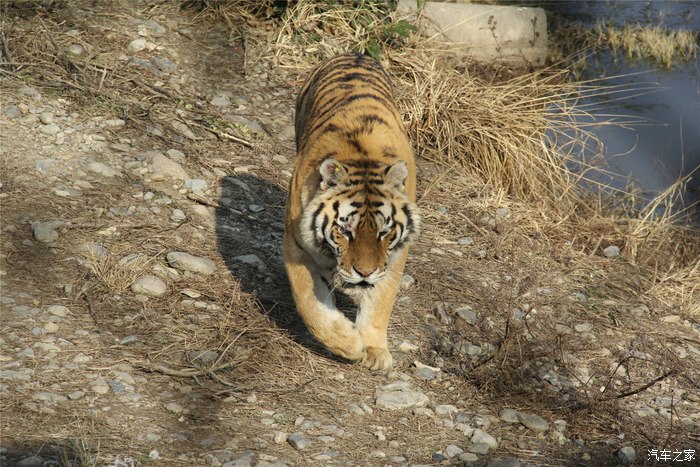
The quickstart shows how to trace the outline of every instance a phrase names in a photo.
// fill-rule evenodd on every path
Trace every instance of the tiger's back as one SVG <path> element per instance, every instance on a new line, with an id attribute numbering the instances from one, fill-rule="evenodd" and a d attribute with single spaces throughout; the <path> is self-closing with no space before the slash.
<path id="1" fill-rule="evenodd" d="M 405 262 L 408 246 L 418 235 L 419 219 L 415 205 L 416 180 L 413 154 L 396 105 L 389 77 L 375 60 L 359 54 L 348 54 L 335 57 L 318 67 L 305 82 L 297 100 L 295 125 L 297 153 L 285 218 L 285 262 L 297 308 L 312 333 L 334 353 L 353 360 L 360 360 L 369 368 L 386 368 L 391 365 L 391 356 L 387 350 L 386 330 Z M 359 313 L 354 324 L 336 309 L 331 291 L 334 286 L 339 286 L 358 299 Z"/>

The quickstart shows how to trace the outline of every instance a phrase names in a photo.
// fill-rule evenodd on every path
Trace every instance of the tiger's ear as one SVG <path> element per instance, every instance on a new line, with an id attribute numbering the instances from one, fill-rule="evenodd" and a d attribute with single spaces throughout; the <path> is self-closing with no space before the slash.
<path id="1" fill-rule="evenodd" d="M 388 183 L 392 184 L 395 187 L 403 191 L 405 187 L 405 182 L 408 176 L 408 167 L 405 161 L 399 161 L 385 168 L 385 177 Z"/>
<path id="2" fill-rule="evenodd" d="M 327 158 L 320 166 L 319 170 L 321 177 L 320 189 L 324 191 L 334 186 L 347 175 L 347 170 L 343 165 L 332 158 Z"/>

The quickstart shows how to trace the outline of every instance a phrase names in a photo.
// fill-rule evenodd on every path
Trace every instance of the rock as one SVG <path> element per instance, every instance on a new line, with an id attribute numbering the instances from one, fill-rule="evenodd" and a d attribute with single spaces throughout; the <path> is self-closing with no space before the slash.
<path id="1" fill-rule="evenodd" d="M 4 114 L 7 118 L 11 119 L 15 119 L 21 116 L 21 112 L 20 108 L 16 105 L 10 105 L 5 109 Z"/>
<path id="2" fill-rule="evenodd" d="M 303 450 L 311 444 L 309 439 L 305 437 L 303 433 L 298 432 L 292 434 L 288 436 L 287 440 L 292 447 L 297 450 Z"/>
<path id="3" fill-rule="evenodd" d="M 216 270 L 216 264 L 212 260 L 205 258 L 195 256 L 182 252 L 170 252 L 166 257 L 167 261 L 172 267 L 182 271 L 186 271 L 208 275 L 214 274 Z"/>
<path id="4" fill-rule="evenodd" d="M 185 180 L 189 178 L 188 174 L 180 164 L 170 159 L 162 153 L 155 151 L 151 151 L 142 154 L 154 173 L 165 177 L 169 177 L 174 179 Z"/>
<path id="5" fill-rule="evenodd" d="M 179 404 L 174 402 L 170 402 L 165 405 L 165 409 L 170 412 L 175 414 L 179 414 L 183 412 L 183 407 Z"/>
<path id="6" fill-rule="evenodd" d="M 54 114 L 50 112 L 43 112 L 39 115 L 39 119 L 43 124 L 47 125 L 52 124 L 54 121 Z"/>
<path id="7" fill-rule="evenodd" d="M 453 405 L 450 405 L 447 404 L 443 405 L 439 405 L 435 407 L 435 413 L 438 415 L 449 415 L 458 413 L 458 409 Z"/>
<path id="8" fill-rule="evenodd" d="M 42 401 L 50 405 L 55 405 L 67 401 L 66 397 L 58 394 L 47 392 L 38 392 L 31 397 L 37 400 Z"/>
<path id="9" fill-rule="evenodd" d="M 265 210 L 266 209 L 262 206 L 254 204 L 250 204 L 248 207 L 249 210 L 254 213 L 259 213 Z"/>
<path id="10" fill-rule="evenodd" d="M 267 271 L 267 268 L 265 264 L 257 255 L 253 254 L 248 254 L 246 255 L 242 255 L 234 257 L 234 260 L 247 264 L 255 266 L 259 272 L 263 273 Z"/>
<path id="11" fill-rule="evenodd" d="M 517 415 L 520 422 L 525 426 L 531 430 L 537 433 L 542 433 L 546 432 L 549 428 L 549 423 L 542 418 L 536 415 L 527 414 L 527 413 L 518 412 Z"/>
<path id="12" fill-rule="evenodd" d="M 474 242 L 472 238 L 470 237 L 462 237 L 458 239 L 457 242 L 460 245 L 466 245 L 464 246 L 472 245 Z"/>
<path id="13" fill-rule="evenodd" d="M 42 127 L 40 131 L 45 134 L 50 135 L 54 135 L 58 134 L 61 130 L 61 129 L 58 125 L 54 124 L 50 124 Z"/>
<path id="14" fill-rule="evenodd" d="M 490 448 L 494 450 L 498 448 L 498 441 L 491 435 L 481 429 L 475 429 L 471 438 L 471 442 L 474 444 L 483 443 L 487 444 Z"/>
<path id="15" fill-rule="evenodd" d="M 51 305 L 47 307 L 46 311 L 50 314 L 55 315 L 53 316 L 66 317 L 70 312 L 70 311 L 67 307 L 60 305 Z"/>
<path id="16" fill-rule="evenodd" d="M 33 226 L 33 235 L 36 240 L 45 243 L 52 243 L 58 240 L 59 236 L 58 232 L 50 226 L 45 224 L 41 222 L 36 222 Z"/>
<path id="17" fill-rule="evenodd" d="M 120 171 L 113 168 L 103 163 L 94 161 L 89 163 L 86 167 L 88 171 L 110 178 L 117 176 L 121 176 L 122 175 Z"/>
<path id="18" fill-rule="evenodd" d="M 100 377 L 95 380 L 91 386 L 91 390 L 96 393 L 102 395 L 109 393 L 110 389 L 110 387 L 106 381 L 101 377 Z"/>
<path id="19" fill-rule="evenodd" d="M 415 407 L 424 407 L 428 404 L 429 400 L 428 396 L 418 391 L 407 389 L 401 389 L 399 390 L 378 390 L 375 403 L 379 408 L 387 410 L 398 410 Z"/>
<path id="20" fill-rule="evenodd" d="M 456 311 L 458 316 L 469 324 L 474 325 L 478 322 L 478 316 L 476 312 L 471 309 L 471 307 L 463 306 L 456 309 Z"/>
<path id="21" fill-rule="evenodd" d="M 593 326 L 591 323 L 579 323 L 574 326 L 574 330 L 579 333 L 582 333 L 587 332 L 591 330 Z"/>
<path id="22" fill-rule="evenodd" d="M 604 256 L 605 256 L 609 258 L 613 258 L 619 256 L 620 252 L 620 248 L 618 246 L 613 245 L 606 247 L 603 251 Z"/>
<path id="23" fill-rule="evenodd" d="M 451 319 L 448 314 L 445 308 L 445 304 L 438 302 L 435 306 L 433 310 L 434 315 L 436 316 L 441 323 L 447 325 L 451 324 Z"/>
<path id="24" fill-rule="evenodd" d="M 423 368 L 418 368 L 415 373 L 415 377 L 422 380 L 429 381 L 435 379 L 438 375 L 439 374 L 432 369 L 427 367 L 421 367 Z"/>
<path id="25" fill-rule="evenodd" d="M 258 123 L 245 117 L 237 115 L 230 114 L 226 115 L 226 119 L 232 122 L 237 126 L 241 127 L 246 131 L 259 135 L 265 135 L 267 134 L 261 125 Z"/>
<path id="26" fill-rule="evenodd" d="M 275 135 L 275 140 L 280 141 L 278 142 L 290 141 L 294 140 L 295 134 L 295 130 L 294 125 L 286 125 L 280 129 Z"/>
<path id="27" fill-rule="evenodd" d="M 355 415 L 362 416 L 366 415 L 365 411 L 358 405 L 356 404 L 348 404 L 347 408 L 349 412 Z"/>
<path id="28" fill-rule="evenodd" d="M 445 454 L 446 454 L 448 458 L 452 458 L 462 453 L 463 451 L 462 449 L 455 445 L 448 445 L 445 449 Z"/>
<path id="29" fill-rule="evenodd" d="M 217 93 L 211 98 L 210 103 L 213 105 L 217 107 L 227 107 L 231 105 L 231 101 L 229 97 L 226 95 L 221 93 Z"/>
<path id="30" fill-rule="evenodd" d="M 619 462 L 624 465 L 635 463 L 634 462 L 636 458 L 636 453 L 634 448 L 630 446 L 626 446 L 618 450 L 617 455 Z"/>
<path id="31" fill-rule="evenodd" d="M 403 352 L 410 352 L 419 350 L 419 348 L 417 345 L 407 341 L 404 341 L 399 344 L 398 349 Z"/>
<path id="32" fill-rule="evenodd" d="M 519 423 L 520 421 L 518 417 L 518 412 L 516 411 L 517 410 L 505 408 L 507 409 L 502 409 L 499 413 L 499 418 L 504 421 L 508 423 Z"/>
<path id="33" fill-rule="evenodd" d="M 288 436 L 288 434 L 284 432 L 280 431 L 275 431 L 274 434 L 273 439 L 276 444 L 282 444 L 287 440 Z"/>
<path id="34" fill-rule="evenodd" d="M 167 290 L 167 286 L 164 281 L 157 276 L 148 274 L 138 277 L 131 285 L 131 289 L 134 293 L 154 297 L 160 297 L 166 294 Z"/>
<path id="35" fill-rule="evenodd" d="M 133 40 L 129 43 L 127 48 L 129 52 L 134 53 L 136 53 L 146 49 L 147 45 L 147 40 L 142 38 L 138 38 Z"/>
<path id="36" fill-rule="evenodd" d="M 410 274 L 404 273 L 401 281 L 400 288 L 403 290 L 407 290 L 412 287 L 415 283 L 415 280 Z"/>
<path id="37" fill-rule="evenodd" d="M 185 188 L 193 193 L 198 194 L 203 194 L 207 187 L 207 181 L 202 179 L 185 179 Z"/>
<path id="38" fill-rule="evenodd" d="M 468 452 L 475 454 L 484 455 L 488 453 L 490 449 L 490 446 L 486 443 L 472 443 L 468 448 Z"/>
<path id="39" fill-rule="evenodd" d="M 171 220 L 175 222 L 181 222 L 185 220 L 186 220 L 186 216 L 184 212 L 180 209 L 173 209 L 173 211 L 170 217 Z"/>

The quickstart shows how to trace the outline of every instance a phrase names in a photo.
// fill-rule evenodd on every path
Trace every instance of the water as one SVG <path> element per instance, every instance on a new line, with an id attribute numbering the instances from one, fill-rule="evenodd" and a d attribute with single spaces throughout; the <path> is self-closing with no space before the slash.
<path id="1" fill-rule="evenodd" d="M 689 176 L 684 198 L 686 205 L 700 202 L 700 66 L 697 58 L 688 62 L 677 61 L 671 70 L 662 70 L 658 64 L 637 59 L 628 60 L 619 55 L 616 61 L 609 50 L 590 57 L 583 79 L 601 78 L 597 84 L 617 86 L 623 84 L 629 86 L 627 95 L 617 102 L 604 102 L 599 99 L 584 100 L 582 104 L 606 108 L 604 113 L 620 115 L 617 119 L 635 122 L 623 127 L 607 126 L 594 129 L 593 134 L 603 142 L 603 154 L 611 171 L 620 175 L 601 175 L 597 179 L 623 189 L 628 179 L 635 180 L 648 198 L 664 190 L 680 178 Z M 548 12 L 557 12 L 591 27 L 598 19 L 619 27 L 626 25 L 661 26 L 668 28 L 700 31 L 700 2 L 695 1 L 587 1 L 553 2 L 545 6 Z M 609 119 L 599 109 L 592 117 L 598 121 Z M 694 205 L 693 212 L 700 214 L 700 206 Z M 633 89 L 647 89 L 639 96 Z"/>

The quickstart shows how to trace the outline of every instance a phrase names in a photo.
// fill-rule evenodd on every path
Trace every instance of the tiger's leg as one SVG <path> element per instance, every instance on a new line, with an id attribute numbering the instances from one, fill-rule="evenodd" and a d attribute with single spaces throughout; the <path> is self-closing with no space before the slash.
<path id="1" fill-rule="evenodd" d="M 326 283 L 323 279 L 319 268 L 307 252 L 299 247 L 291 236 L 285 232 L 284 243 L 284 252 L 286 268 L 297 309 L 305 323 L 317 340 L 335 354 L 350 360 L 356 361 L 364 359 L 365 354 L 365 346 L 357 329 L 349 319 L 335 307 L 334 298 Z"/>
<path id="2" fill-rule="evenodd" d="M 373 370 L 382 370 L 389 369 L 394 363 L 387 344 L 387 330 L 390 317 L 398 291 L 404 268 L 408 251 L 406 248 L 390 267 L 387 275 L 361 298 L 359 312 L 356 321 L 356 325 L 366 346 L 366 357 L 362 360 L 361 364 Z"/>

